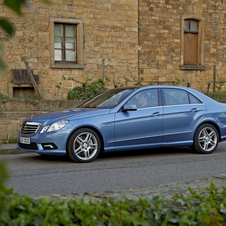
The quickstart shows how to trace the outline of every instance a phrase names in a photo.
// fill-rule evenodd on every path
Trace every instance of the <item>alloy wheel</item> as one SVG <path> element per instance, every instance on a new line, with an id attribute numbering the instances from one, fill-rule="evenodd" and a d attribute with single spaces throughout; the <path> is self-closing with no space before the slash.
<path id="1" fill-rule="evenodd" d="M 199 133 L 198 137 L 198 141 L 200 148 L 204 150 L 206 152 L 211 152 L 216 146 L 218 142 L 218 138 L 216 133 L 214 129 L 210 127 L 204 127 Z"/>
<path id="2" fill-rule="evenodd" d="M 92 159 L 94 157 L 98 150 L 98 142 L 96 138 L 92 133 L 88 132 L 83 132 L 79 134 L 78 135 L 75 139 L 73 145 L 73 151 L 75 155 L 76 155 L 78 159 L 87 161 L 88 160 Z"/>

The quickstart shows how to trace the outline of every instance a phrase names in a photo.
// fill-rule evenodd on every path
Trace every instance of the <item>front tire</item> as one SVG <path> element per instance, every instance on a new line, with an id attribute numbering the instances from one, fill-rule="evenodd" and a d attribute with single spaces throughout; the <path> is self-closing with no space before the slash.
<path id="1" fill-rule="evenodd" d="M 195 133 L 194 140 L 193 148 L 196 152 L 205 154 L 209 154 L 215 151 L 218 145 L 219 141 L 219 135 L 217 130 L 213 125 L 206 123 L 198 127 L 198 128 Z"/>
<path id="2" fill-rule="evenodd" d="M 70 138 L 68 143 L 67 152 L 69 157 L 72 161 L 84 163 L 90 162 L 97 158 L 100 152 L 101 148 L 101 144 L 100 139 L 96 132 L 88 128 L 83 128 L 74 132 Z"/>

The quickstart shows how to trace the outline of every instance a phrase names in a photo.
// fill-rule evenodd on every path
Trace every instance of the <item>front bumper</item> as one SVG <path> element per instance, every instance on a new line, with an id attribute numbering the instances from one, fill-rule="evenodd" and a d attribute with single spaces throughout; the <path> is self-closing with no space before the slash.
<path id="1" fill-rule="evenodd" d="M 18 136 L 18 140 L 19 140 L 17 148 L 21 150 L 31 152 L 35 152 L 40 154 L 55 155 L 65 155 L 67 154 L 66 149 L 68 140 L 70 135 L 74 128 L 69 124 L 68 125 L 63 128 L 63 129 L 56 131 L 47 133 L 47 132 L 40 134 L 38 131 L 36 134 L 30 135 L 23 135 L 19 132 Z M 24 144 L 20 143 L 20 137 L 23 137 L 30 138 L 30 144 Z"/>
<path id="2" fill-rule="evenodd" d="M 41 144 L 37 144 L 38 148 L 39 146 L 40 148 L 36 150 L 32 149 L 24 148 L 21 147 L 19 143 L 17 147 L 20 151 L 21 150 L 29 152 L 35 152 L 40 154 L 53 155 L 58 155 L 65 156 L 67 152 L 66 151 L 66 150 L 55 149 L 45 150 L 43 149 Z"/>

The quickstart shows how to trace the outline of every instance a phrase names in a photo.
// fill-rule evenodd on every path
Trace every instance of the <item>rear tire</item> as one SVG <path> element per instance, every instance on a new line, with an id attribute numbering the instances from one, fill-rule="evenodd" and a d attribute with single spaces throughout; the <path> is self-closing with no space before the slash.
<path id="1" fill-rule="evenodd" d="M 101 144 L 100 139 L 96 132 L 88 128 L 81 128 L 83 129 L 79 129 L 73 133 L 69 140 L 67 150 L 68 155 L 71 160 L 77 162 L 85 163 L 90 162 L 97 158 L 100 152 L 101 148 Z"/>
<path id="2" fill-rule="evenodd" d="M 199 152 L 197 153 L 208 154 L 213 153 L 216 149 L 218 145 L 219 141 L 219 135 L 217 130 L 213 125 L 206 123 L 198 127 L 198 128 L 195 133 L 194 138 L 194 143 L 192 147 L 194 151 Z"/>

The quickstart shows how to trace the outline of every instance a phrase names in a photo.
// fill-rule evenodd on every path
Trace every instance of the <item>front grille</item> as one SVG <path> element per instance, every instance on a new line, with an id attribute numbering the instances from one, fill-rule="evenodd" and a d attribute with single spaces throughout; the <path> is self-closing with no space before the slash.
<path id="1" fill-rule="evenodd" d="M 19 143 L 19 147 L 23 149 L 37 150 L 38 150 L 38 148 L 36 144 L 36 143 L 27 144 L 23 144 Z"/>
<path id="2" fill-rule="evenodd" d="M 40 123 L 32 122 L 25 121 L 22 125 L 21 130 L 21 134 L 25 135 L 29 135 L 34 134 L 36 133 L 40 125 Z"/>

